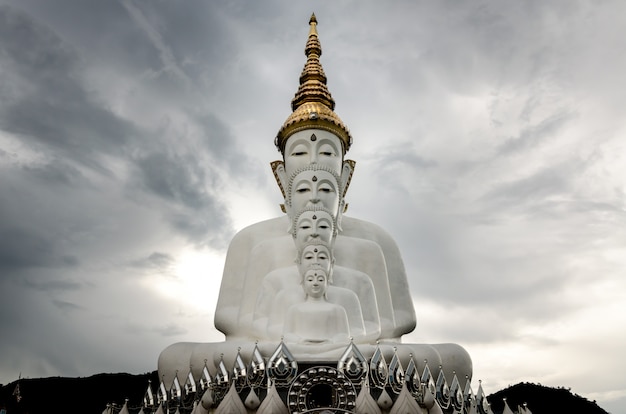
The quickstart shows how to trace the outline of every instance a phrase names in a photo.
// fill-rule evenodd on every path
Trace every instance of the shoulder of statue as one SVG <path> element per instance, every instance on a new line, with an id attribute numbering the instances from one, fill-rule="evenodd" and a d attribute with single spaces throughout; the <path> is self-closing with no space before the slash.
<path id="1" fill-rule="evenodd" d="M 347 216 L 342 216 L 342 226 L 343 230 L 342 234 L 348 236 L 357 231 L 362 232 L 366 232 L 375 236 L 372 240 L 377 241 L 382 241 L 393 242 L 393 239 L 389 233 L 383 228 L 375 223 Z"/>
<path id="2" fill-rule="evenodd" d="M 257 235 L 271 236 L 275 235 L 278 236 L 288 234 L 287 231 L 288 220 L 286 216 L 281 216 L 252 224 L 237 232 L 233 238 L 232 242 L 236 242 L 239 239 L 249 239 Z"/>

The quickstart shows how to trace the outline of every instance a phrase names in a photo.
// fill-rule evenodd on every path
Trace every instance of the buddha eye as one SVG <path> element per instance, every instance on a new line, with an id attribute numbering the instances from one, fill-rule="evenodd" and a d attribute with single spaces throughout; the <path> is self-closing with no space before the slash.
<path id="1" fill-rule="evenodd" d="M 327 144 L 324 145 L 319 148 L 319 154 L 325 156 L 331 157 L 336 155 L 336 151 L 335 150 L 331 145 Z"/>
<path id="2" fill-rule="evenodd" d="M 308 150 L 307 146 L 303 145 L 300 144 L 300 145 L 295 146 L 291 152 L 291 156 L 299 156 L 306 155 Z"/>

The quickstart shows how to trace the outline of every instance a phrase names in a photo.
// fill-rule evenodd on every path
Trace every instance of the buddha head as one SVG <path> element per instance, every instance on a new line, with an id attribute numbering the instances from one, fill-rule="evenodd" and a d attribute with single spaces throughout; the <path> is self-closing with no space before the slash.
<path id="1" fill-rule="evenodd" d="M 323 165 L 340 177 L 344 196 L 349 184 L 355 164 L 354 161 L 343 160 L 352 143 L 352 137 L 347 127 L 334 111 L 335 102 L 326 85 L 327 81 L 320 59 L 322 51 L 317 32 L 317 19 L 312 15 L 310 22 L 310 30 L 305 49 L 307 59 L 300 78 L 300 85 L 291 103 L 292 112 L 285 121 L 275 137 L 274 143 L 283 156 L 283 161 L 273 161 L 271 166 L 284 197 L 288 197 L 286 190 L 288 178 L 298 170 L 308 165 Z"/>
<path id="2" fill-rule="evenodd" d="M 286 203 L 287 213 L 292 220 L 297 213 L 308 207 L 322 207 L 329 211 L 333 217 L 337 217 L 343 206 L 342 191 L 339 178 L 330 168 L 319 165 L 310 164 L 299 169 L 294 172 L 288 182 Z"/>
<path id="3" fill-rule="evenodd" d="M 304 272 L 302 276 L 302 281 L 303 289 L 307 297 L 317 299 L 325 297 L 328 286 L 328 275 L 325 269 L 318 265 L 315 264 L 308 267 Z"/>
<path id="4" fill-rule="evenodd" d="M 341 140 L 335 135 L 327 131 L 314 129 L 297 132 L 287 139 L 284 150 L 283 157 L 285 170 L 288 175 L 305 166 L 311 164 L 316 164 L 325 165 L 338 174 L 341 172 L 343 159 L 343 146 Z"/>
<path id="5" fill-rule="evenodd" d="M 334 244 L 334 239 L 337 233 L 336 217 L 332 215 L 331 211 L 321 206 L 308 206 L 303 210 L 296 214 L 291 223 L 290 231 L 298 250 L 308 241 L 312 239 L 318 238 L 324 241 L 330 245 Z"/>
<path id="6" fill-rule="evenodd" d="M 332 283 L 332 270 L 334 262 L 334 257 L 331 249 L 329 245 L 323 241 L 318 239 L 314 239 L 305 243 L 301 250 L 299 250 L 298 255 L 296 259 L 296 263 L 300 274 L 303 275 L 310 266 L 315 265 L 319 266 L 326 271 L 329 283 Z"/>

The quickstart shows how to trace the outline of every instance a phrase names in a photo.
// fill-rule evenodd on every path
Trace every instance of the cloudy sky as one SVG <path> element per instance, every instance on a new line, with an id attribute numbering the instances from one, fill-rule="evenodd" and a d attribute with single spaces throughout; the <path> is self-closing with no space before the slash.
<path id="1" fill-rule="evenodd" d="M 0 383 L 7 383 L 19 377 L 86 376 L 102 372 L 144 373 L 155 369 L 159 351 L 177 341 L 218 341 L 223 338 L 212 323 L 226 249 L 235 232 L 252 223 L 279 215 L 280 194 L 268 164 L 279 157 L 272 140 L 288 115 L 303 64 L 309 16 L 315 11 L 323 50 L 322 61 L 339 114 L 355 136 L 348 156 L 358 163 L 348 198 L 350 215 L 380 224 L 394 236 L 404 256 L 418 318 L 418 329 L 404 339 L 410 342 L 457 342 L 473 356 L 476 377 L 490 393 L 521 381 L 568 387 L 614 413 L 626 413 L 626 279 L 626 35 L 626 4 L 619 1 L 532 1 L 418 2 L 166 1 L 0 0 Z"/>

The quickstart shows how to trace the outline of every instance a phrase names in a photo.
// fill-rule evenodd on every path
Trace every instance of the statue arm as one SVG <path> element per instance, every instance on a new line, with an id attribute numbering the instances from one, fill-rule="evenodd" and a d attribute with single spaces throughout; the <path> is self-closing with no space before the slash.
<path id="1" fill-rule="evenodd" d="M 391 236 L 383 229 L 375 224 L 354 218 L 344 217 L 343 223 L 344 233 L 346 236 L 363 238 L 374 242 L 380 246 L 385 260 L 390 292 L 392 293 L 392 304 L 395 320 L 395 327 L 392 337 L 398 337 L 413 330 L 416 324 L 416 318 L 409 286 L 405 269 L 400 251 L 397 245 Z M 374 278 L 376 274 L 371 274 Z"/>
<path id="2" fill-rule="evenodd" d="M 227 335 L 234 333 L 233 328 L 237 326 L 239 301 L 237 299 L 243 286 L 245 278 L 245 271 L 247 267 L 246 255 L 242 253 L 250 250 L 252 240 L 246 228 L 235 235 L 230 244 L 227 252 L 215 314 L 214 320 L 215 328 Z"/>
<path id="3" fill-rule="evenodd" d="M 381 240 L 380 244 L 387 264 L 387 268 L 389 279 L 390 291 L 393 292 L 392 297 L 392 303 L 396 323 L 395 336 L 399 337 L 404 334 L 412 332 L 415 328 L 416 324 L 416 316 L 410 289 L 404 265 L 399 248 L 390 235 L 381 229 Z"/>

